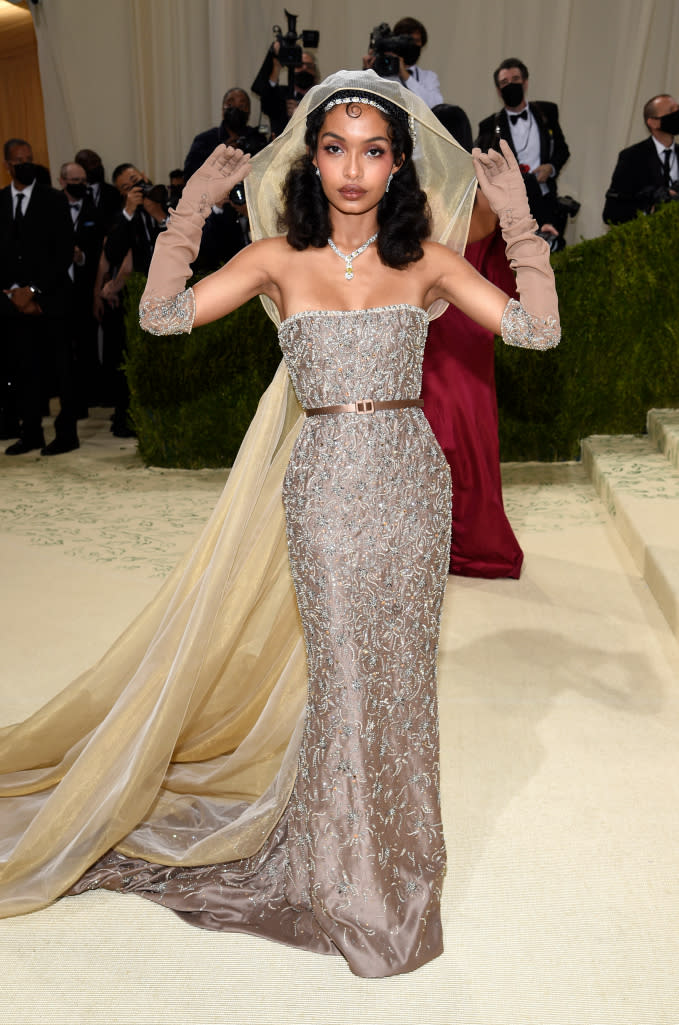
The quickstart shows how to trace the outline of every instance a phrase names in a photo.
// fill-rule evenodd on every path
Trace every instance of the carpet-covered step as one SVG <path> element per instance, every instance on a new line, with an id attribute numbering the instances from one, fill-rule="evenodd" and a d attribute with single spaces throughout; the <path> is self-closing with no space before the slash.
<path id="1" fill-rule="evenodd" d="M 679 470 L 679 409 L 653 409 L 648 412 L 647 419 L 647 429 L 649 438 L 658 451 L 662 452 L 674 467 Z"/>
<path id="2" fill-rule="evenodd" d="M 604 502 L 621 535 L 674 633 L 679 638 L 679 472 L 647 436 L 592 436 L 582 441 L 582 458 L 593 485 Z"/>

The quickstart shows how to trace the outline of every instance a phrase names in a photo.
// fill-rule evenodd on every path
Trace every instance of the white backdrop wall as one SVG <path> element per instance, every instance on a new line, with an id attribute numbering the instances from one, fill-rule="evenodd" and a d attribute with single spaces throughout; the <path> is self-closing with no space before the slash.
<path id="1" fill-rule="evenodd" d="M 505 56 L 519 56 L 530 68 L 529 98 L 557 101 L 572 157 L 560 177 L 560 191 L 579 198 L 583 208 L 569 232 L 572 241 L 601 234 L 603 198 L 619 149 L 646 136 L 641 114 L 644 101 L 657 92 L 679 93 L 679 0 L 513 0 L 512 5 L 499 0 L 426 0 L 395 6 L 382 0 L 344 0 L 343 4 L 317 0 L 288 0 L 299 16 L 298 28 L 316 28 L 322 33 L 317 57 L 323 76 L 343 67 L 359 67 L 372 26 L 410 13 L 424 22 L 431 37 L 420 64 L 438 71 L 445 100 L 464 107 L 475 130 L 479 120 L 500 107 L 491 72 Z M 170 168 L 181 164 L 195 133 L 217 123 L 223 91 L 236 84 L 249 88 L 271 40 L 273 23 L 286 24 L 281 0 L 89 0 L 43 0 L 32 9 L 37 35 L 52 171 L 84 145 L 100 151 L 108 171 L 121 161 L 135 162 L 156 181 L 166 181 Z"/>

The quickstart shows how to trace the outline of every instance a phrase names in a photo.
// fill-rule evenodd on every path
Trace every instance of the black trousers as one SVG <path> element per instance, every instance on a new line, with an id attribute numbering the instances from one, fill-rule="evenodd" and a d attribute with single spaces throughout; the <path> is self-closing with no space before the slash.
<path id="1" fill-rule="evenodd" d="M 43 440 L 42 417 L 45 400 L 52 392 L 59 396 L 61 409 L 55 421 L 55 429 L 58 437 L 69 439 L 77 437 L 75 382 L 75 354 L 73 342 L 68 333 L 65 317 L 43 315 L 18 314 L 3 320 L 5 339 L 3 343 L 3 407 L 6 419 L 19 421 L 19 438 L 33 445 Z"/>

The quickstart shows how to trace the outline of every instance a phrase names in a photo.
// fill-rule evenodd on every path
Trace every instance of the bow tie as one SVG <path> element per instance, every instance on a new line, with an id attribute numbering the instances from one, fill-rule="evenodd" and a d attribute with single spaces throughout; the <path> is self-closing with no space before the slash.
<path id="1" fill-rule="evenodd" d="M 516 124 L 519 119 L 527 120 L 528 116 L 528 109 L 523 109 L 525 110 L 518 114 L 510 114 L 509 118 L 512 125 Z"/>

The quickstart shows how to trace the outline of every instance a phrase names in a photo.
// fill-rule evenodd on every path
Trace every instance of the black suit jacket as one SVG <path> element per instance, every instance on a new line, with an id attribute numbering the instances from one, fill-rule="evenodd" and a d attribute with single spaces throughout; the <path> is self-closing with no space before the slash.
<path id="1" fill-rule="evenodd" d="M 16 316 L 16 309 L 2 291 L 14 284 L 35 286 L 40 294 L 38 301 L 44 313 L 50 315 L 61 315 L 67 311 L 71 296 L 71 282 L 68 272 L 73 257 L 73 231 L 72 220 L 64 194 L 50 187 L 35 184 L 29 204 L 18 232 L 14 221 L 11 187 L 7 186 L 0 191 L 0 316 Z"/>
<path id="2" fill-rule="evenodd" d="M 540 135 L 540 162 L 553 164 L 556 174 L 546 182 L 552 191 L 556 191 L 555 179 L 569 158 L 570 152 L 559 123 L 558 108 L 556 104 L 546 101 L 530 101 L 530 111 L 535 117 Z M 491 148 L 496 148 L 500 138 L 505 139 L 515 153 L 507 112 L 503 109 L 480 122 L 477 139 L 475 144 L 485 151 Z"/>
<path id="3" fill-rule="evenodd" d="M 653 139 L 650 137 L 621 151 L 606 196 L 606 200 L 602 216 L 604 221 L 615 224 L 625 222 L 634 218 L 639 210 L 649 211 L 653 205 L 656 192 L 663 187 L 663 163 L 659 158 Z M 679 144 L 674 144 L 675 153 L 679 156 Z"/>
<path id="4" fill-rule="evenodd" d="M 85 262 L 83 266 L 74 265 L 74 284 L 79 291 L 91 291 L 95 281 L 104 235 L 104 217 L 90 196 L 85 196 L 77 220 L 73 228 L 73 243 L 85 253 Z"/>
<path id="5" fill-rule="evenodd" d="M 219 143 L 229 144 L 229 137 L 223 126 L 219 125 L 198 134 L 194 138 L 184 163 L 184 176 L 187 181 L 212 153 Z M 254 127 L 247 125 L 241 138 L 244 142 L 246 151 L 254 154 L 260 151 L 267 143 L 266 137 Z M 238 140 L 242 148 L 244 143 Z"/>
<path id="6" fill-rule="evenodd" d="M 119 268 L 128 251 L 132 249 L 133 270 L 147 275 L 158 235 L 165 229 L 139 206 L 130 220 L 121 212 L 107 234 L 104 249 L 107 258 L 112 267 Z"/>
<path id="7" fill-rule="evenodd" d="M 569 158 L 570 152 L 559 123 L 558 108 L 556 104 L 546 101 L 530 101 L 529 106 L 538 126 L 540 138 L 540 162 L 553 164 L 556 173 L 546 181 L 548 192 L 545 197 L 535 176 L 531 174 L 524 176 L 531 212 L 539 224 L 555 220 L 556 180 L 561 169 Z M 503 109 L 480 122 L 476 143 L 484 152 L 492 148 L 498 148 L 500 138 L 507 140 L 516 157 L 516 152 L 512 138 L 507 112 Z"/>
<path id="8" fill-rule="evenodd" d="M 104 233 L 109 229 L 116 219 L 123 205 L 123 200 L 121 195 L 117 188 L 106 182 L 101 182 L 99 190 L 99 202 L 95 205 L 99 219 L 103 223 Z"/>

